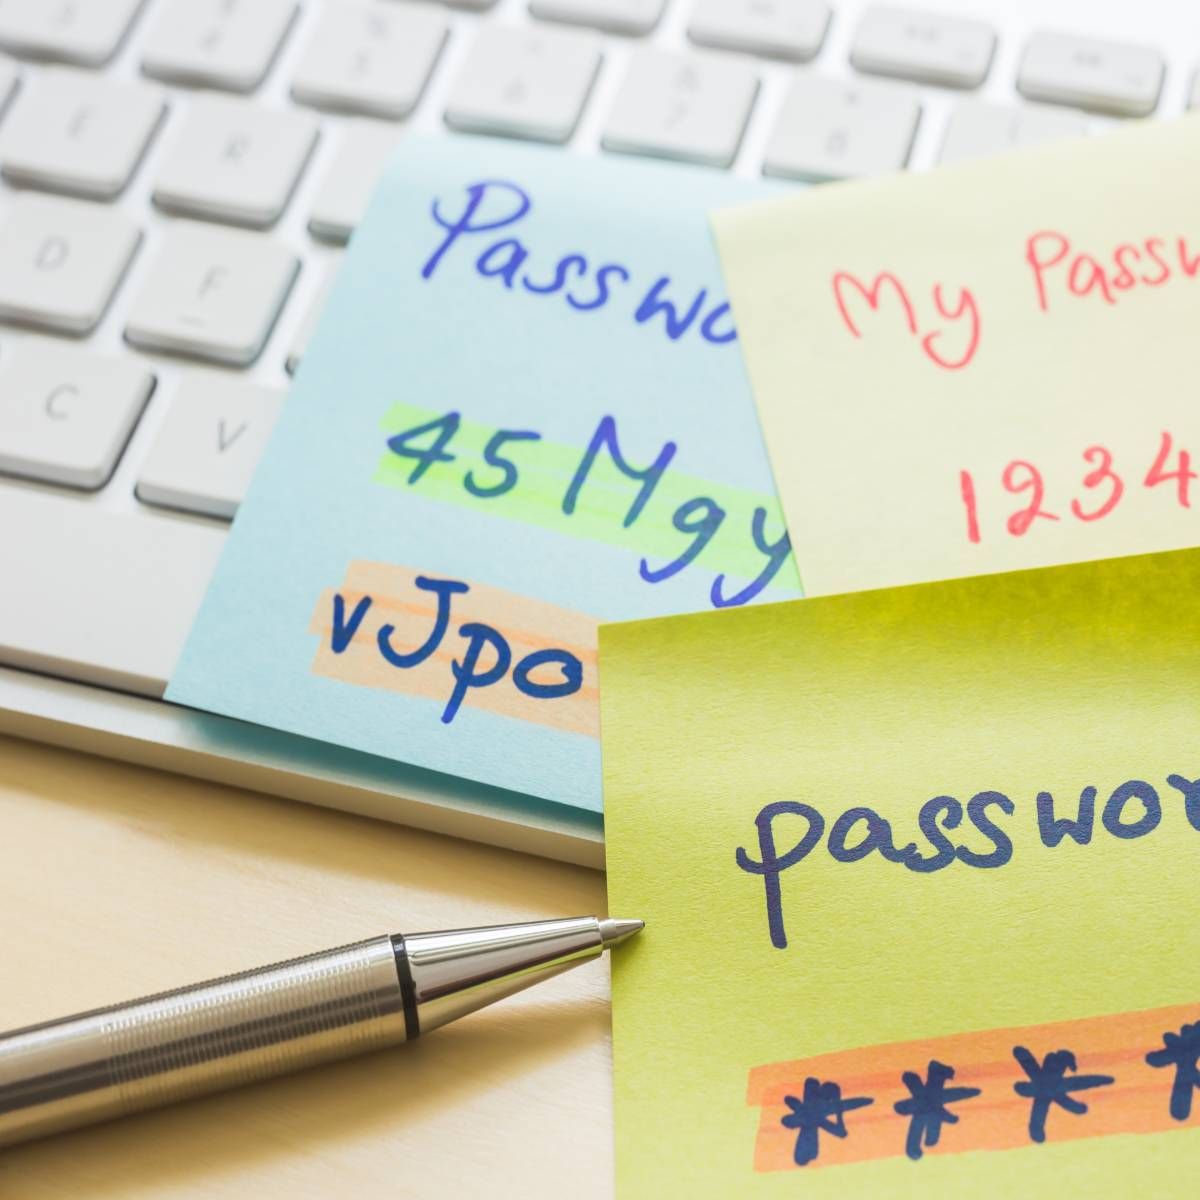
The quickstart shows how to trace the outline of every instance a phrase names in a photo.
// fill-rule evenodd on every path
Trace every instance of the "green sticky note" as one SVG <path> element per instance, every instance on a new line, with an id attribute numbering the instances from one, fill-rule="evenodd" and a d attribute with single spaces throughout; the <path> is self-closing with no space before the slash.
<path id="1" fill-rule="evenodd" d="M 610 912 L 645 919 L 647 929 L 613 958 L 618 1195 L 623 1196 L 981 1197 L 1193 1197 L 1200 1133 L 1200 551 L 1189 550 L 601 628 L 602 726 Z"/>

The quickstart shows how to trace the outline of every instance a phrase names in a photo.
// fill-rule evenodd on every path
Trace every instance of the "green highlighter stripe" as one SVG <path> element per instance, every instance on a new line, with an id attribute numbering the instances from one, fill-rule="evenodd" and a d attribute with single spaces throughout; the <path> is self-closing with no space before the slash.
<path id="1" fill-rule="evenodd" d="M 635 522 L 627 527 L 623 524 L 641 489 L 641 482 L 622 473 L 605 451 L 597 454 L 570 515 L 563 511 L 564 498 L 581 464 L 585 448 L 546 440 L 506 441 L 499 454 L 512 461 L 518 473 L 515 485 L 501 495 L 480 497 L 468 491 L 464 483 L 470 472 L 477 487 L 486 489 L 504 482 L 504 470 L 486 462 L 483 451 L 497 428 L 464 419 L 442 449 L 454 460 L 432 463 L 415 483 L 408 482 L 418 461 L 385 448 L 373 477 L 375 483 L 417 493 L 430 499 L 575 537 L 620 547 L 644 557 L 653 571 L 673 562 L 692 545 L 696 534 L 679 531 L 671 522 L 680 506 L 701 496 L 716 502 L 726 514 L 711 540 L 685 571 L 702 570 L 744 581 L 756 579 L 768 565 L 768 557 L 756 547 L 752 531 L 755 508 L 765 509 L 764 537 L 769 544 L 781 536 L 785 526 L 776 496 L 716 483 L 679 472 L 669 464 Z M 398 402 L 382 417 L 381 428 L 389 438 L 444 417 L 445 413 Z M 792 558 L 787 559 L 769 586 L 799 591 L 800 583 Z M 655 447 L 639 459 L 623 448 L 641 470 L 651 464 L 661 447 Z M 414 448 L 426 449 L 435 443 L 435 431 L 414 440 Z"/>

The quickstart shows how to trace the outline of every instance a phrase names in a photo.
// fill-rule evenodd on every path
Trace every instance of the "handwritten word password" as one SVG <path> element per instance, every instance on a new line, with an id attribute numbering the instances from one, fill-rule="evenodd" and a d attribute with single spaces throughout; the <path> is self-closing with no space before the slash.
<path id="1" fill-rule="evenodd" d="M 828 825 L 823 814 L 811 804 L 786 799 L 764 805 L 756 815 L 757 857 L 740 845 L 734 854 L 737 867 L 762 878 L 769 936 L 774 948 L 787 948 L 781 885 L 782 875 L 802 862 L 824 839 L 827 852 L 838 863 L 855 863 L 875 854 L 912 872 L 926 874 L 942 871 L 956 862 L 973 869 L 999 869 L 1013 858 L 1013 840 L 998 822 L 1015 815 L 1016 803 L 1000 791 L 986 790 L 974 794 L 965 804 L 953 796 L 940 795 L 923 803 L 917 816 L 917 828 L 928 844 L 924 850 L 914 840 L 898 847 L 890 822 L 868 806 L 851 807 Z M 1051 792 L 1039 791 L 1035 804 L 1037 829 L 1042 845 L 1053 850 L 1067 837 L 1082 847 L 1090 843 L 1096 830 L 1097 808 L 1102 829 L 1113 838 L 1127 840 L 1145 837 L 1157 828 L 1164 817 L 1164 799 L 1159 788 L 1144 780 L 1130 779 L 1113 788 L 1101 807 L 1096 786 L 1082 788 L 1073 815 L 1061 815 Z M 1172 773 L 1165 780 L 1192 828 L 1200 832 L 1200 780 Z M 977 845 L 973 847 L 949 835 L 963 827 L 964 817 Z M 781 836 L 786 838 L 787 849 L 780 852 Z"/>
<path id="2" fill-rule="evenodd" d="M 660 331 L 673 343 L 694 330 L 693 337 L 718 347 L 737 339 L 728 301 L 710 296 L 706 288 L 692 285 L 679 289 L 669 275 L 661 274 L 639 284 L 632 266 L 618 261 L 599 261 L 572 248 L 547 255 L 512 233 L 524 228 L 535 204 L 526 188 L 507 180 L 483 180 L 466 185 L 463 195 L 455 200 L 436 198 L 431 205 L 431 218 L 441 231 L 439 243 L 423 264 L 420 275 L 427 281 L 435 278 L 444 261 L 461 242 L 473 259 L 474 268 L 480 278 L 494 280 L 503 289 L 543 297 L 560 297 L 570 311 L 585 314 L 619 302 L 630 304 L 630 317 L 636 324 Z"/>
<path id="3" fill-rule="evenodd" d="M 321 638 L 311 671 L 350 684 L 426 697 L 441 704 L 441 723 L 449 725 L 466 705 L 489 713 L 598 738 L 597 622 L 591 617 L 485 585 L 429 576 L 409 568 L 371 562 L 352 562 L 341 587 L 321 594 L 309 630 Z"/>

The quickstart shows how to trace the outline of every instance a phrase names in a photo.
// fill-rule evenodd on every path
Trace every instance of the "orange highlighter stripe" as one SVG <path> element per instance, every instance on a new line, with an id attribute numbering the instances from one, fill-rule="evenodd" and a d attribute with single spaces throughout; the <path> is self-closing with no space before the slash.
<path id="1" fill-rule="evenodd" d="M 1158 1132 L 1200 1126 L 1200 1008 L 1198 1004 L 875 1046 L 755 1067 L 749 1073 L 747 1103 L 762 1107 L 753 1158 L 755 1171 L 826 1167 L 885 1158 L 1019 1148 L 1038 1140 L 1053 1142 L 1121 1134 Z"/>

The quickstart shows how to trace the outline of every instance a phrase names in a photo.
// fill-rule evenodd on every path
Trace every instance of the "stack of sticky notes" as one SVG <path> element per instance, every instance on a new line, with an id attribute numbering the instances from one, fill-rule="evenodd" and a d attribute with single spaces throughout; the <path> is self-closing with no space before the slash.
<path id="1" fill-rule="evenodd" d="M 1200 632 L 1200 429 L 1191 387 L 1200 301 L 1200 117 L 916 175 L 793 191 L 660 164 L 575 159 L 480 139 L 408 140 L 385 176 L 261 465 L 169 692 L 169 698 L 587 813 L 605 814 L 611 904 L 648 925 L 613 968 L 618 1186 L 620 1196 L 1194 1196 L 1200 1141 Z"/>
<path id="2" fill-rule="evenodd" d="M 1200 1142 L 1200 549 L 1150 554 L 1200 544 L 1200 422 L 1192 393 L 1200 290 L 1200 122 L 1193 117 L 935 173 L 820 189 L 718 213 L 714 223 L 741 339 L 804 589 L 818 600 L 605 628 L 601 636 L 609 903 L 646 919 L 647 933 L 613 963 L 618 1177 L 621 1196 L 986 1197 L 1194 1197 Z"/>

